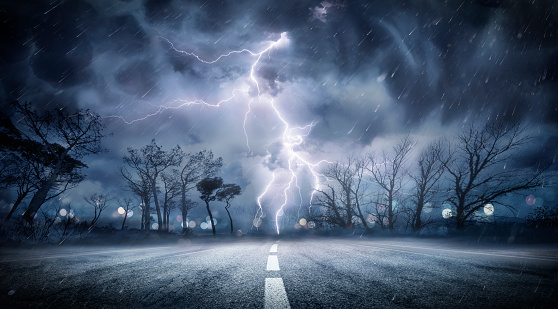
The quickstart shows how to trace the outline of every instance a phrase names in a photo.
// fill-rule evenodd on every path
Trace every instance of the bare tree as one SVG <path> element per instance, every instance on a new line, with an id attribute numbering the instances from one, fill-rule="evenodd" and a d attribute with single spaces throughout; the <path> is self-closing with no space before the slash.
<path id="1" fill-rule="evenodd" d="M 351 228 L 353 223 L 353 196 L 351 188 L 353 184 L 354 170 L 352 164 L 354 163 L 349 160 L 349 162 L 345 164 L 338 162 L 333 163 L 324 173 L 327 178 L 333 180 L 335 186 L 336 186 L 340 189 L 336 192 L 333 186 L 328 186 L 330 189 L 329 195 L 325 192 L 317 190 L 324 195 L 327 201 L 323 205 L 328 205 L 336 216 L 335 220 L 343 225 L 344 228 Z"/>
<path id="2" fill-rule="evenodd" d="M 123 158 L 125 163 L 131 168 L 137 171 L 139 178 L 146 181 L 149 185 L 149 187 L 156 209 L 159 230 L 164 230 L 163 218 L 157 192 L 157 184 L 162 172 L 172 166 L 179 166 L 184 156 L 184 154 L 178 145 L 169 151 L 164 151 L 161 146 L 157 145 L 154 139 L 153 139 L 150 144 L 139 150 L 130 148 L 128 148 L 128 155 Z"/>
<path id="3" fill-rule="evenodd" d="M 61 244 L 70 237 L 77 235 L 81 237 L 84 232 L 89 229 L 86 222 L 82 222 L 76 217 L 71 205 L 67 205 L 67 209 L 66 213 L 62 218 L 58 217 L 54 223 L 53 227 L 54 231 L 58 234 L 59 240 L 59 244 Z M 57 208 L 55 213 L 59 213 L 60 209 L 61 208 Z"/>
<path id="4" fill-rule="evenodd" d="M 217 198 L 216 192 L 223 184 L 222 178 L 218 177 L 213 177 L 211 178 L 205 178 L 198 182 L 196 186 L 198 191 L 201 193 L 200 198 L 205 202 L 207 211 L 210 218 L 212 229 L 213 236 L 215 237 L 216 233 L 215 226 L 211 210 L 210 209 L 209 203 Z"/>
<path id="5" fill-rule="evenodd" d="M 336 162 L 330 165 L 324 173 L 325 177 L 333 183 L 327 183 L 326 188 L 318 190 L 312 205 L 324 207 L 326 210 L 326 216 L 322 216 L 318 221 L 326 221 L 330 224 L 346 228 L 350 228 L 356 223 L 360 222 L 365 229 L 370 230 L 363 209 L 368 204 L 365 200 L 365 193 L 369 186 L 364 181 L 365 168 L 367 164 L 367 159 L 355 156 L 349 156 L 345 162 Z"/>
<path id="6" fill-rule="evenodd" d="M 115 199 L 105 194 L 101 194 L 95 193 L 88 196 L 84 197 L 86 203 L 94 208 L 94 216 L 89 225 L 89 230 L 93 229 L 95 226 L 102 213 L 106 208 L 110 206 L 110 203 Z"/>
<path id="7" fill-rule="evenodd" d="M 163 185 L 162 191 L 163 195 L 163 215 L 164 213 L 163 222 L 163 229 L 168 232 L 169 228 L 169 221 L 170 211 L 174 204 L 174 199 L 180 195 L 180 177 L 177 170 L 174 170 L 170 173 L 162 173 L 161 177 Z"/>
<path id="8" fill-rule="evenodd" d="M 399 141 L 393 148 L 391 154 L 385 151 L 379 156 L 372 154 L 369 155 L 370 163 L 366 168 L 372 176 L 372 180 L 379 185 L 383 192 L 384 197 L 387 210 L 388 229 L 393 229 L 398 215 L 395 211 L 395 200 L 403 186 L 403 176 L 407 173 L 405 164 L 409 154 L 416 143 L 408 136 Z"/>
<path id="9" fill-rule="evenodd" d="M 125 198 L 119 202 L 119 203 L 124 206 L 120 206 L 124 209 L 124 214 L 121 230 L 124 230 L 126 221 L 128 217 L 128 216 L 132 211 L 138 207 L 138 206 L 133 204 L 133 199 L 129 198 Z"/>
<path id="10" fill-rule="evenodd" d="M 167 224 L 166 230 L 168 233 L 170 226 L 170 215 L 172 211 L 178 208 L 178 204 L 176 200 L 171 200 L 170 202 L 169 200 L 167 207 L 165 211 L 166 220 Z"/>
<path id="11" fill-rule="evenodd" d="M 491 122 L 479 128 L 471 124 L 455 137 L 455 142 L 449 145 L 448 160 L 444 165 L 449 175 L 451 186 L 450 190 L 451 194 L 447 201 L 455 207 L 456 213 L 455 217 L 457 229 L 464 229 L 466 222 L 478 210 L 488 203 L 499 204 L 513 211 L 514 207 L 498 200 L 507 194 L 522 190 L 535 188 L 541 184 L 541 175 L 546 168 L 541 168 L 531 173 L 506 165 L 512 162 L 512 155 L 531 139 L 525 134 L 526 127 L 518 123 Z"/>
<path id="12" fill-rule="evenodd" d="M 443 151 L 444 143 L 440 140 L 429 144 L 419 155 L 415 172 L 409 175 L 413 179 L 414 185 L 413 190 L 411 194 L 412 206 L 406 208 L 408 211 L 408 219 L 411 226 L 412 230 L 416 232 L 432 222 L 431 217 L 424 222 L 422 216 L 425 205 L 432 205 L 433 199 L 436 192 L 438 192 L 437 187 L 438 183 L 444 172 L 444 164 L 447 159 L 443 157 Z"/>
<path id="13" fill-rule="evenodd" d="M 357 216 L 364 227 L 366 231 L 369 231 L 369 227 L 366 219 L 362 210 L 362 208 L 368 204 L 365 200 L 364 196 L 369 186 L 364 182 L 363 182 L 367 164 L 369 164 L 365 158 L 349 158 L 349 162 L 354 160 L 354 169 L 353 184 L 350 188 L 353 196 L 354 202 L 355 215 Z"/>
<path id="14" fill-rule="evenodd" d="M 38 183 L 37 182 L 38 177 L 34 173 L 33 162 L 25 160 L 20 161 L 19 164 L 15 163 L 17 161 L 13 160 L 12 170 L 10 173 L 10 179 L 4 179 L 6 185 L 15 187 L 16 191 L 16 199 L 13 204 L 5 220 L 8 221 L 24 199 L 31 193 L 35 191 L 37 188 Z"/>
<path id="15" fill-rule="evenodd" d="M 99 116 L 87 110 L 79 110 L 72 112 L 65 109 L 37 112 L 28 103 L 22 104 L 15 101 L 14 105 L 19 122 L 22 141 L 31 141 L 41 146 L 35 153 L 40 159 L 45 169 L 24 215 L 24 220 L 31 226 L 35 215 L 48 197 L 50 191 L 56 186 L 60 192 L 76 185 L 84 179 L 84 175 L 79 171 L 87 166 L 78 160 L 89 154 L 96 154 L 105 150 L 101 146 L 101 140 L 105 137 L 102 132 L 103 126 Z"/>
<path id="16" fill-rule="evenodd" d="M 184 164 L 180 171 L 180 190 L 181 198 L 180 207 L 183 223 L 183 233 L 188 234 L 188 223 L 187 221 L 188 211 L 196 205 L 188 197 L 188 192 L 196 187 L 197 183 L 204 178 L 216 176 L 223 164 L 222 157 L 215 158 L 212 151 L 203 150 L 197 153 L 189 153 L 185 155 Z"/>
<path id="17" fill-rule="evenodd" d="M 225 209 L 228 215 L 230 221 L 231 235 L 234 233 L 233 223 L 232 218 L 230 214 L 229 209 L 231 205 L 231 200 L 235 198 L 236 196 L 241 194 L 241 187 L 235 184 L 225 184 L 221 186 L 221 188 L 217 191 L 216 195 L 218 200 L 220 201 L 224 201 L 226 204 Z"/>
<path id="18" fill-rule="evenodd" d="M 140 198 L 141 221 L 140 228 L 142 230 L 149 227 L 151 225 L 150 208 L 151 194 L 150 185 L 149 181 L 145 178 L 143 174 L 139 173 L 138 178 L 134 178 L 125 168 L 120 168 L 119 172 L 126 182 L 128 189 Z"/>
<path id="19" fill-rule="evenodd" d="M 325 213 L 318 216 L 313 217 L 313 220 L 323 222 L 328 224 L 334 227 L 337 226 L 344 228 L 347 228 L 348 224 L 345 217 L 342 212 L 341 206 L 339 205 L 338 198 L 336 195 L 336 190 L 333 185 L 327 184 L 326 187 L 328 188 L 320 189 L 316 190 L 316 193 L 312 202 L 312 207 L 317 206 L 325 209 Z"/>

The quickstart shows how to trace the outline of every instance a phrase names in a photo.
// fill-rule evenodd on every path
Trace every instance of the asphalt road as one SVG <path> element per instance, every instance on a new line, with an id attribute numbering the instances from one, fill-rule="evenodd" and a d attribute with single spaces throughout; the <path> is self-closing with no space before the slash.
<path id="1" fill-rule="evenodd" d="M 0 308 L 251 308 L 539 308 L 558 308 L 558 251 L 556 246 L 505 246 L 429 241 L 307 238 L 301 239 L 268 239 L 183 242 L 172 246 L 100 247 L 78 247 L 72 246 L 11 249 L 3 247 L 0 256 Z"/>

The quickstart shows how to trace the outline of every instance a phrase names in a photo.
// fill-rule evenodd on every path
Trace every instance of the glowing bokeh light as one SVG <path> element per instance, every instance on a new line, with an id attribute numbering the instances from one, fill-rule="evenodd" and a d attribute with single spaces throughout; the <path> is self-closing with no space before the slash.
<path id="1" fill-rule="evenodd" d="M 452 210 L 447 208 L 442 211 L 442 215 L 444 219 L 448 219 L 452 217 L 453 213 L 452 215 Z"/>
<path id="2" fill-rule="evenodd" d="M 200 228 L 203 230 L 207 229 L 208 227 L 208 226 L 207 222 L 203 222 L 200 224 Z"/>
<path id="3" fill-rule="evenodd" d="M 122 215 L 126 213 L 125 209 L 123 207 L 119 207 L 118 209 L 118 213 Z"/>
<path id="4" fill-rule="evenodd" d="M 176 217 L 176 221 L 179 222 L 183 222 L 183 218 L 182 215 L 177 215 Z"/>
<path id="5" fill-rule="evenodd" d="M 62 217 L 66 216 L 67 214 L 67 210 L 65 209 L 60 209 L 60 210 L 59 212 Z"/>
<path id="6" fill-rule="evenodd" d="M 303 218 L 299 220 L 299 224 L 302 226 L 305 226 L 307 224 L 307 220 L 304 218 Z"/>
<path id="7" fill-rule="evenodd" d="M 188 225 L 190 229 L 191 228 L 195 228 L 197 224 L 196 223 L 195 221 L 189 221 Z"/>
<path id="8" fill-rule="evenodd" d="M 528 195 L 526 198 L 526 203 L 531 206 L 535 204 L 536 198 L 534 195 Z"/>
<path id="9" fill-rule="evenodd" d="M 159 228 L 159 224 L 157 223 L 153 223 L 151 226 L 151 227 L 153 230 L 157 230 Z"/>
<path id="10" fill-rule="evenodd" d="M 494 211 L 494 206 L 491 204 L 486 204 L 484 207 L 484 213 L 487 215 L 493 215 Z"/>

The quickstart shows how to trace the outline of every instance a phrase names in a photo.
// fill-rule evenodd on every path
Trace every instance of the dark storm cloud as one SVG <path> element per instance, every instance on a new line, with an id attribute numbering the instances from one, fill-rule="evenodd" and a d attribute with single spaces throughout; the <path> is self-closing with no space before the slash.
<path id="1" fill-rule="evenodd" d="M 150 42 L 144 30 L 140 25 L 134 16 L 126 14 L 107 18 L 108 19 L 105 30 L 102 35 L 107 39 L 99 42 L 100 46 L 99 47 L 104 50 L 111 50 L 118 53 L 131 55 L 144 52 L 149 46 Z"/>
<path id="2" fill-rule="evenodd" d="M 158 78 L 159 78 L 157 69 L 147 60 L 141 60 L 129 64 L 129 65 L 122 68 L 117 74 L 115 78 L 118 84 L 123 91 L 129 94 L 143 96 L 156 92 L 149 91 L 156 87 Z"/>
<path id="3" fill-rule="evenodd" d="M 66 105 L 90 108 L 107 118 L 108 130 L 116 134 L 108 145 L 112 153 L 91 167 L 119 166 L 126 147 L 140 148 L 155 137 L 170 148 L 180 142 L 183 146 L 214 148 L 216 153 L 237 162 L 225 171 L 233 177 L 250 169 L 242 156 L 251 143 L 250 160 L 270 154 L 261 161 L 270 171 L 287 166 L 276 138 L 283 128 L 266 106 L 255 104 L 246 124 L 250 137 L 249 144 L 243 131 L 247 102 L 258 98 L 257 88 L 249 75 L 256 57 L 246 52 L 232 55 L 210 65 L 185 53 L 194 53 L 208 63 L 229 51 L 245 49 L 258 53 L 285 34 L 289 42 L 264 54 L 254 72 L 261 94 L 270 95 L 292 126 L 315 124 L 305 145 L 328 148 L 322 152 L 342 152 L 347 149 L 334 149 L 330 144 L 368 146 L 378 137 L 418 131 L 427 124 L 447 133 L 457 123 L 498 119 L 525 120 L 528 125 L 548 128 L 545 136 L 520 161 L 533 165 L 531 154 L 544 151 L 544 160 L 555 158 L 555 140 L 558 117 L 558 7 L 553 0 L 523 1 L 489 0 L 445 1 L 441 0 L 391 1 L 214 1 L 143 0 L 118 1 L 76 1 L 4 1 L 0 9 L 0 100 L 18 99 L 46 107 Z M 185 102 L 201 100 L 214 104 L 232 97 L 231 101 L 217 109 L 199 106 L 176 108 Z M 90 171 L 91 179 L 104 182 L 108 176 L 105 171 Z"/>

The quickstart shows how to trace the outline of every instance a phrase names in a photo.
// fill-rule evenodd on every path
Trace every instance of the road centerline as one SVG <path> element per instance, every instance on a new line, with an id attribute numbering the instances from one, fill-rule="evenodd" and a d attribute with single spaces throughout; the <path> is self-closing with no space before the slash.
<path id="1" fill-rule="evenodd" d="M 273 253 L 277 253 L 277 248 L 278 244 L 273 244 L 271 247 L 270 251 L 268 252 Z"/>
<path id="2" fill-rule="evenodd" d="M 264 308 L 268 309 L 285 308 L 291 308 L 287 297 L 282 278 L 266 278 L 265 283 L 265 304 Z"/>
<path id="3" fill-rule="evenodd" d="M 268 256 L 267 269 L 269 271 L 278 271 L 280 270 L 277 256 L 275 255 L 270 255 Z"/>

